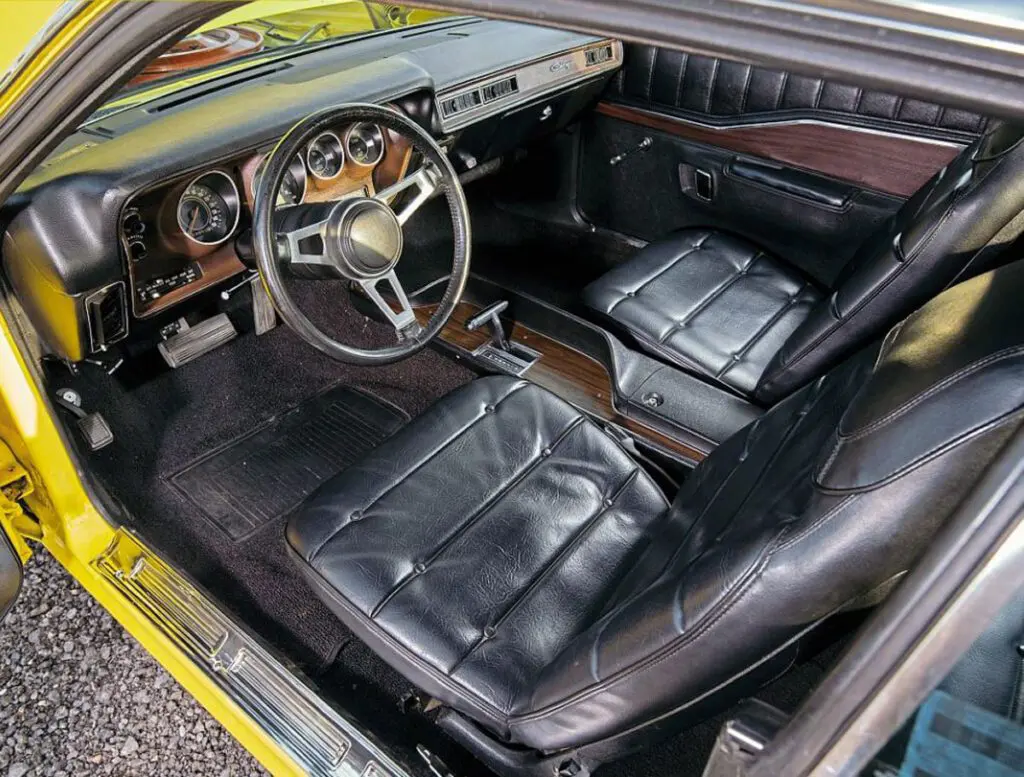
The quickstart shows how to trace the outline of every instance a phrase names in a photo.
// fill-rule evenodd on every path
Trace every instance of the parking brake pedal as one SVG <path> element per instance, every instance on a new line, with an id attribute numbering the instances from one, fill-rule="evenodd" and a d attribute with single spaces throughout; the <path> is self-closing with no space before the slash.
<path id="1" fill-rule="evenodd" d="M 100 450 L 113 442 L 114 438 L 113 433 L 105 419 L 100 413 L 87 413 L 82 407 L 81 396 L 74 390 L 65 388 L 57 390 L 55 400 L 57 404 L 75 416 L 78 428 L 92 451 Z"/>
<path id="2" fill-rule="evenodd" d="M 225 314 L 221 313 L 190 327 L 183 329 L 158 345 L 158 349 L 168 365 L 173 368 L 178 368 L 230 341 L 237 336 L 237 332 L 230 320 Z"/>

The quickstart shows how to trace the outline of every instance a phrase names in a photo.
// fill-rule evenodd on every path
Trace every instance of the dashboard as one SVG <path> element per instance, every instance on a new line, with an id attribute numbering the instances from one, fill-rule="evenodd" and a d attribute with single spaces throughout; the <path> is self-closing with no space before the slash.
<path id="1" fill-rule="evenodd" d="M 158 337 L 161 327 L 217 297 L 206 293 L 235 282 L 246 269 L 234 248 L 235 239 L 250 226 L 255 191 L 266 155 L 294 123 L 324 106 L 358 101 L 393 106 L 432 134 L 447 151 L 457 171 L 464 175 L 570 123 L 593 104 L 623 60 L 620 42 L 515 23 L 463 17 L 378 34 L 310 52 L 292 54 L 118 110 L 100 113 L 63 142 L 0 209 L 3 269 L 22 306 L 51 353 L 72 362 L 103 353 L 123 340 L 135 343 Z M 402 138 L 371 124 L 332 127 L 309 142 L 291 163 L 276 206 L 370 195 L 416 170 L 415 153 Z"/>
<path id="2" fill-rule="evenodd" d="M 148 318 L 244 271 L 231 239 L 250 224 L 257 189 L 270 148 L 226 159 L 211 167 L 166 181 L 137 193 L 128 199 L 122 214 L 120 236 L 126 262 L 131 311 L 136 319 Z M 404 176 L 412 159 L 412 148 L 403 138 L 370 122 L 330 128 L 312 139 L 290 162 L 275 205 L 280 208 L 298 204 L 338 200 L 353 196 L 371 196 Z"/>

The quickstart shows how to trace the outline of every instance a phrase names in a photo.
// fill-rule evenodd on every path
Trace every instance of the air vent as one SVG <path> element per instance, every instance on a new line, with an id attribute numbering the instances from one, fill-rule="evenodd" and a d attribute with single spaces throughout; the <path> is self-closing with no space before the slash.
<path id="1" fill-rule="evenodd" d="M 611 44 L 606 44 L 585 50 L 585 61 L 586 67 L 593 67 L 609 61 L 614 58 L 614 52 Z"/>
<path id="2" fill-rule="evenodd" d="M 518 80 L 516 75 L 487 85 L 481 88 L 484 103 L 488 103 L 515 93 L 519 92 Z"/>
<path id="3" fill-rule="evenodd" d="M 484 102 L 479 89 L 473 89 L 442 101 L 441 106 L 442 115 L 447 118 L 479 106 Z"/>
<path id="4" fill-rule="evenodd" d="M 118 282 L 93 293 L 85 301 L 92 352 L 103 351 L 110 345 L 124 338 L 128 333 L 127 304 L 124 283 Z"/>

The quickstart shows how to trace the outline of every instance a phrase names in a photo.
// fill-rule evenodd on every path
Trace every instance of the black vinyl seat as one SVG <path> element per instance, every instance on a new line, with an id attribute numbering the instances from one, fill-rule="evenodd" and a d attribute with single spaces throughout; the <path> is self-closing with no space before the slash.
<path id="1" fill-rule="evenodd" d="M 289 524 L 286 537 L 293 555 L 320 596 L 358 636 L 416 685 L 499 740 L 540 751 L 615 752 L 615 742 L 648 729 L 662 731 L 666 720 L 695 722 L 714 707 L 749 692 L 787 667 L 801 638 L 833 613 L 870 601 L 906 571 L 1024 416 L 1024 262 L 967 280 L 942 294 L 876 342 L 787 398 L 717 448 L 694 470 L 671 502 L 614 439 L 568 404 L 528 381 L 503 377 L 483 378 L 448 396 L 311 497 Z"/>
<path id="2" fill-rule="evenodd" d="M 652 244 L 583 289 L 583 301 L 591 310 L 628 332 L 644 350 L 768 406 L 823 373 L 949 285 L 993 267 L 1002 249 L 1024 231 L 1024 152 L 1021 129 L 999 123 L 939 172 L 859 248 L 840 275 L 831 293 L 824 293 L 781 261 L 743 239 L 712 230 L 687 229 Z"/>

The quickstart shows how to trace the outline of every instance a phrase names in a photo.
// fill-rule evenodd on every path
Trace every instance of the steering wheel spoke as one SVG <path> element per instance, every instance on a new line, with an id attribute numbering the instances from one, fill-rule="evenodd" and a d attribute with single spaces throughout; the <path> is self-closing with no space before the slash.
<path id="1" fill-rule="evenodd" d="M 341 362 L 363 365 L 389 364 L 411 356 L 441 334 L 464 293 L 469 276 L 471 229 L 468 206 L 455 169 L 431 134 L 397 109 L 369 104 L 346 104 L 325 109 L 297 123 L 268 155 L 254 192 L 252 250 L 263 284 L 282 321 L 310 345 Z M 371 196 L 353 196 L 277 208 L 279 191 L 292 163 L 318 134 L 367 121 L 407 140 L 407 144 L 387 145 L 385 154 L 417 153 L 424 162 L 420 168 Z M 435 194 L 446 198 L 453 232 L 452 266 L 443 292 L 426 319 L 420 322 L 396 273 L 405 245 L 406 222 Z M 397 334 L 397 343 L 358 347 L 339 340 L 317 325 L 302 311 L 290 291 L 285 276 L 314 280 L 345 280 L 372 302 Z"/>
<path id="2" fill-rule="evenodd" d="M 288 231 L 277 233 L 278 240 L 284 242 L 287 247 L 287 260 L 290 264 L 297 265 L 330 266 L 331 262 L 325 251 L 325 236 L 328 220 L 324 220 Z"/>
<path id="3" fill-rule="evenodd" d="M 379 278 L 356 281 L 365 294 L 375 303 L 381 312 L 389 321 L 393 325 L 400 340 L 414 338 L 422 331 L 403 287 L 394 270 Z M 395 298 L 399 306 L 397 313 L 389 302 L 380 293 L 378 286 L 384 280 L 390 285 Z"/>
<path id="4" fill-rule="evenodd" d="M 399 224 L 403 226 L 414 213 L 437 191 L 441 184 L 442 178 L 440 171 L 431 162 L 426 162 L 414 173 L 379 192 L 375 195 L 375 199 L 390 205 L 399 194 L 413 187 L 418 189 L 416 195 L 399 209 L 395 211 Z"/>

